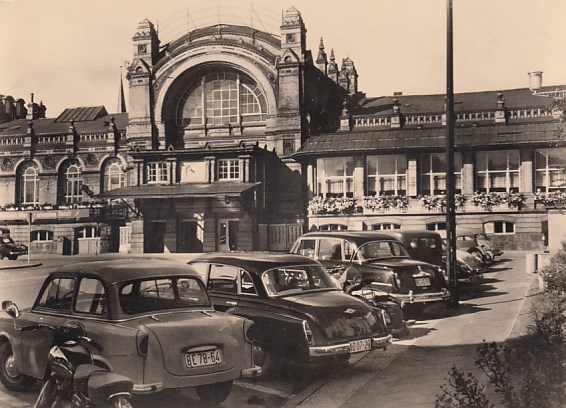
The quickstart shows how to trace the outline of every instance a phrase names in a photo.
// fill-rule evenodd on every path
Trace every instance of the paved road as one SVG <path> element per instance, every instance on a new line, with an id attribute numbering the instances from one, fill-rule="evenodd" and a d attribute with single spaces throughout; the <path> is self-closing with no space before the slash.
<path id="1" fill-rule="evenodd" d="M 274 380 L 239 381 L 224 406 L 237 408 L 254 406 L 292 408 L 341 408 L 372 407 L 378 405 L 382 408 L 411 406 L 420 407 L 432 407 L 436 395 L 450 368 L 455 365 L 463 371 L 478 372 L 474 365 L 475 349 L 484 340 L 501 342 L 509 338 L 523 334 L 526 330 L 524 304 L 533 276 L 525 273 L 525 253 L 515 252 L 509 254 L 486 275 L 485 289 L 481 295 L 462 300 L 459 310 L 451 312 L 433 309 L 411 323 L 411 337 L 396 342 L 385 351 L 378 350 L 353 356 L 351 368 L 325 373 L 315 369 L 299 369 L 292 367 L 282 370 Z M 0 268 L 0 300 L 13 299 L 23 306 L 31 304 L 46 272 L 62 260 L 48 258 L 41 261 L 45 264 L 34 268 L 7 271 Z M 136 398 L 134 402 L 135 407 L 176 406 L 204 407 L 192 389 L 178 392 L 170 392 Z M 10 393 L 0 387 L 0 407 L 31 407 L 38 391 L 23 393 Z"/>

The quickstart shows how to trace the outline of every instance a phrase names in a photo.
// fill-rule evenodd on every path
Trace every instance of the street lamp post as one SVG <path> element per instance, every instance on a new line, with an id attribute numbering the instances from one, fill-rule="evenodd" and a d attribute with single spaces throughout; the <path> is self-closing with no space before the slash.
<path id="1" fill-rule="evenodd" d="M 542 71 L 534 71 L 528 73 L 529 79 L 529 88 L 535 96 L 540 96 L 545 97 L 552 98 L 558 101 L 566 100 L 566 90 L 562 89 L 558 89 L 550 91 L 540 91 L 542 87 Z"/>
<path id="2" fill-rule="evenodd" d="M 459 293 L 456 266 L 456 224 L 455 201 L 454 148 L 454 127 L 455 129 L 454 98 L 453 61 L 453 11 L 452 0 L 447 0 L 447 69 L 446 92 L 446 160 L 447 164 L 446 181 L 446 218 L 447 240 L 446 266 L 449 279 L 449 287 L 451 295 L 451 306 L 457 306 L 459 301 Z"/>

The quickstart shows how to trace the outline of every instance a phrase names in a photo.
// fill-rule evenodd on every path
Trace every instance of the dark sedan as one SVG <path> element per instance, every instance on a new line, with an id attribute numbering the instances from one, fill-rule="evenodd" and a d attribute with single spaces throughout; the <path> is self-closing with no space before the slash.
<path id="1" fill-rule="evenodd" d="M 342 292 L 340 288 L 319 263 L 307 257 L 287 254 L 243 253 L 218 253 L 200 256 L 190 263 L 204 278 L 216 309 L 248 318 L 255 322 L 250 335 L 254 338 L 256 347 L 254 362 L 262 367 L 263 372 L 269 372 L 282 359 L 300 362 L 347 362 L 350 354 L 377 348 L 385 348 L 391 341 L 384 311 L 373 309 L 365 302 Z"/>

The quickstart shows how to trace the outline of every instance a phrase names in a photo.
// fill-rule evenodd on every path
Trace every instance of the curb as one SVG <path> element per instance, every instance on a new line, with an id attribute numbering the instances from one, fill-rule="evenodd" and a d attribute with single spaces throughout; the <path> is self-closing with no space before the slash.
<path id="1" fill-rule="evenodd" d="M 40 262 L 37 263 L 13 265 L 6 266 L 4 265 L 0 265 L 0 270 L 5 270 L 22 269 L 36 267 L 44 265 Z"/>

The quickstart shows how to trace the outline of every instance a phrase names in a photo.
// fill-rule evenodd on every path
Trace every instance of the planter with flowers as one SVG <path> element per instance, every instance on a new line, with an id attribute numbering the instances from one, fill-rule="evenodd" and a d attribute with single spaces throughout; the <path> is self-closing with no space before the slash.
<path id="1" fill-rule="evenodd" d="M 393 195 L 381 194 L 383 195 L 367 196 L 363 196 L 363 207 L 368 210 L 373 211 L 378 211 L 382 212 L 388 210 L 400 210 L 405 212 L 409 206 L 409 197 L 402 195 Z"/>
<path id="2" fill-rule="evenodd" d="M 348 197 L 324 197 L 318 196 L 309 201 L 307 210 L 310 215 L 339 214 L 343 214 L 352 213 L 355 209 L 355 199 Z"/>
<path id="3" fill-rule="evenodd" d="M 566 207 L 566 192 L 561 191 L 543 192 L 537 191 L 534 197 L 535 203 L 540 203 L 547 207 Z"/>
<path id="4" fill-rule="evenodd" d="M 507 207 L 520 210 L 525 206 L 526 197 L 521 193 L 516 193 L 476 192 L 473 196 L 471 200 L 474 205 L 480 207 L 486 211 L 492 211 L 494 207 L 498 207 L 503 204 L 507 204 Z"/>
<path id="5" fill-rule="evenodd" d="M 438 211 L 445 212 L 447 200 L 446 199 L 446 195 L 424 195 L 420 197 L 420 202 L 423 207 L 427 210 L 432 211 Z M 458 210 L 462 210 L 466 207 L 467 199 L 463 194 L 455 194 L 454 198 L 455 200 L 455 208 Z"/>

